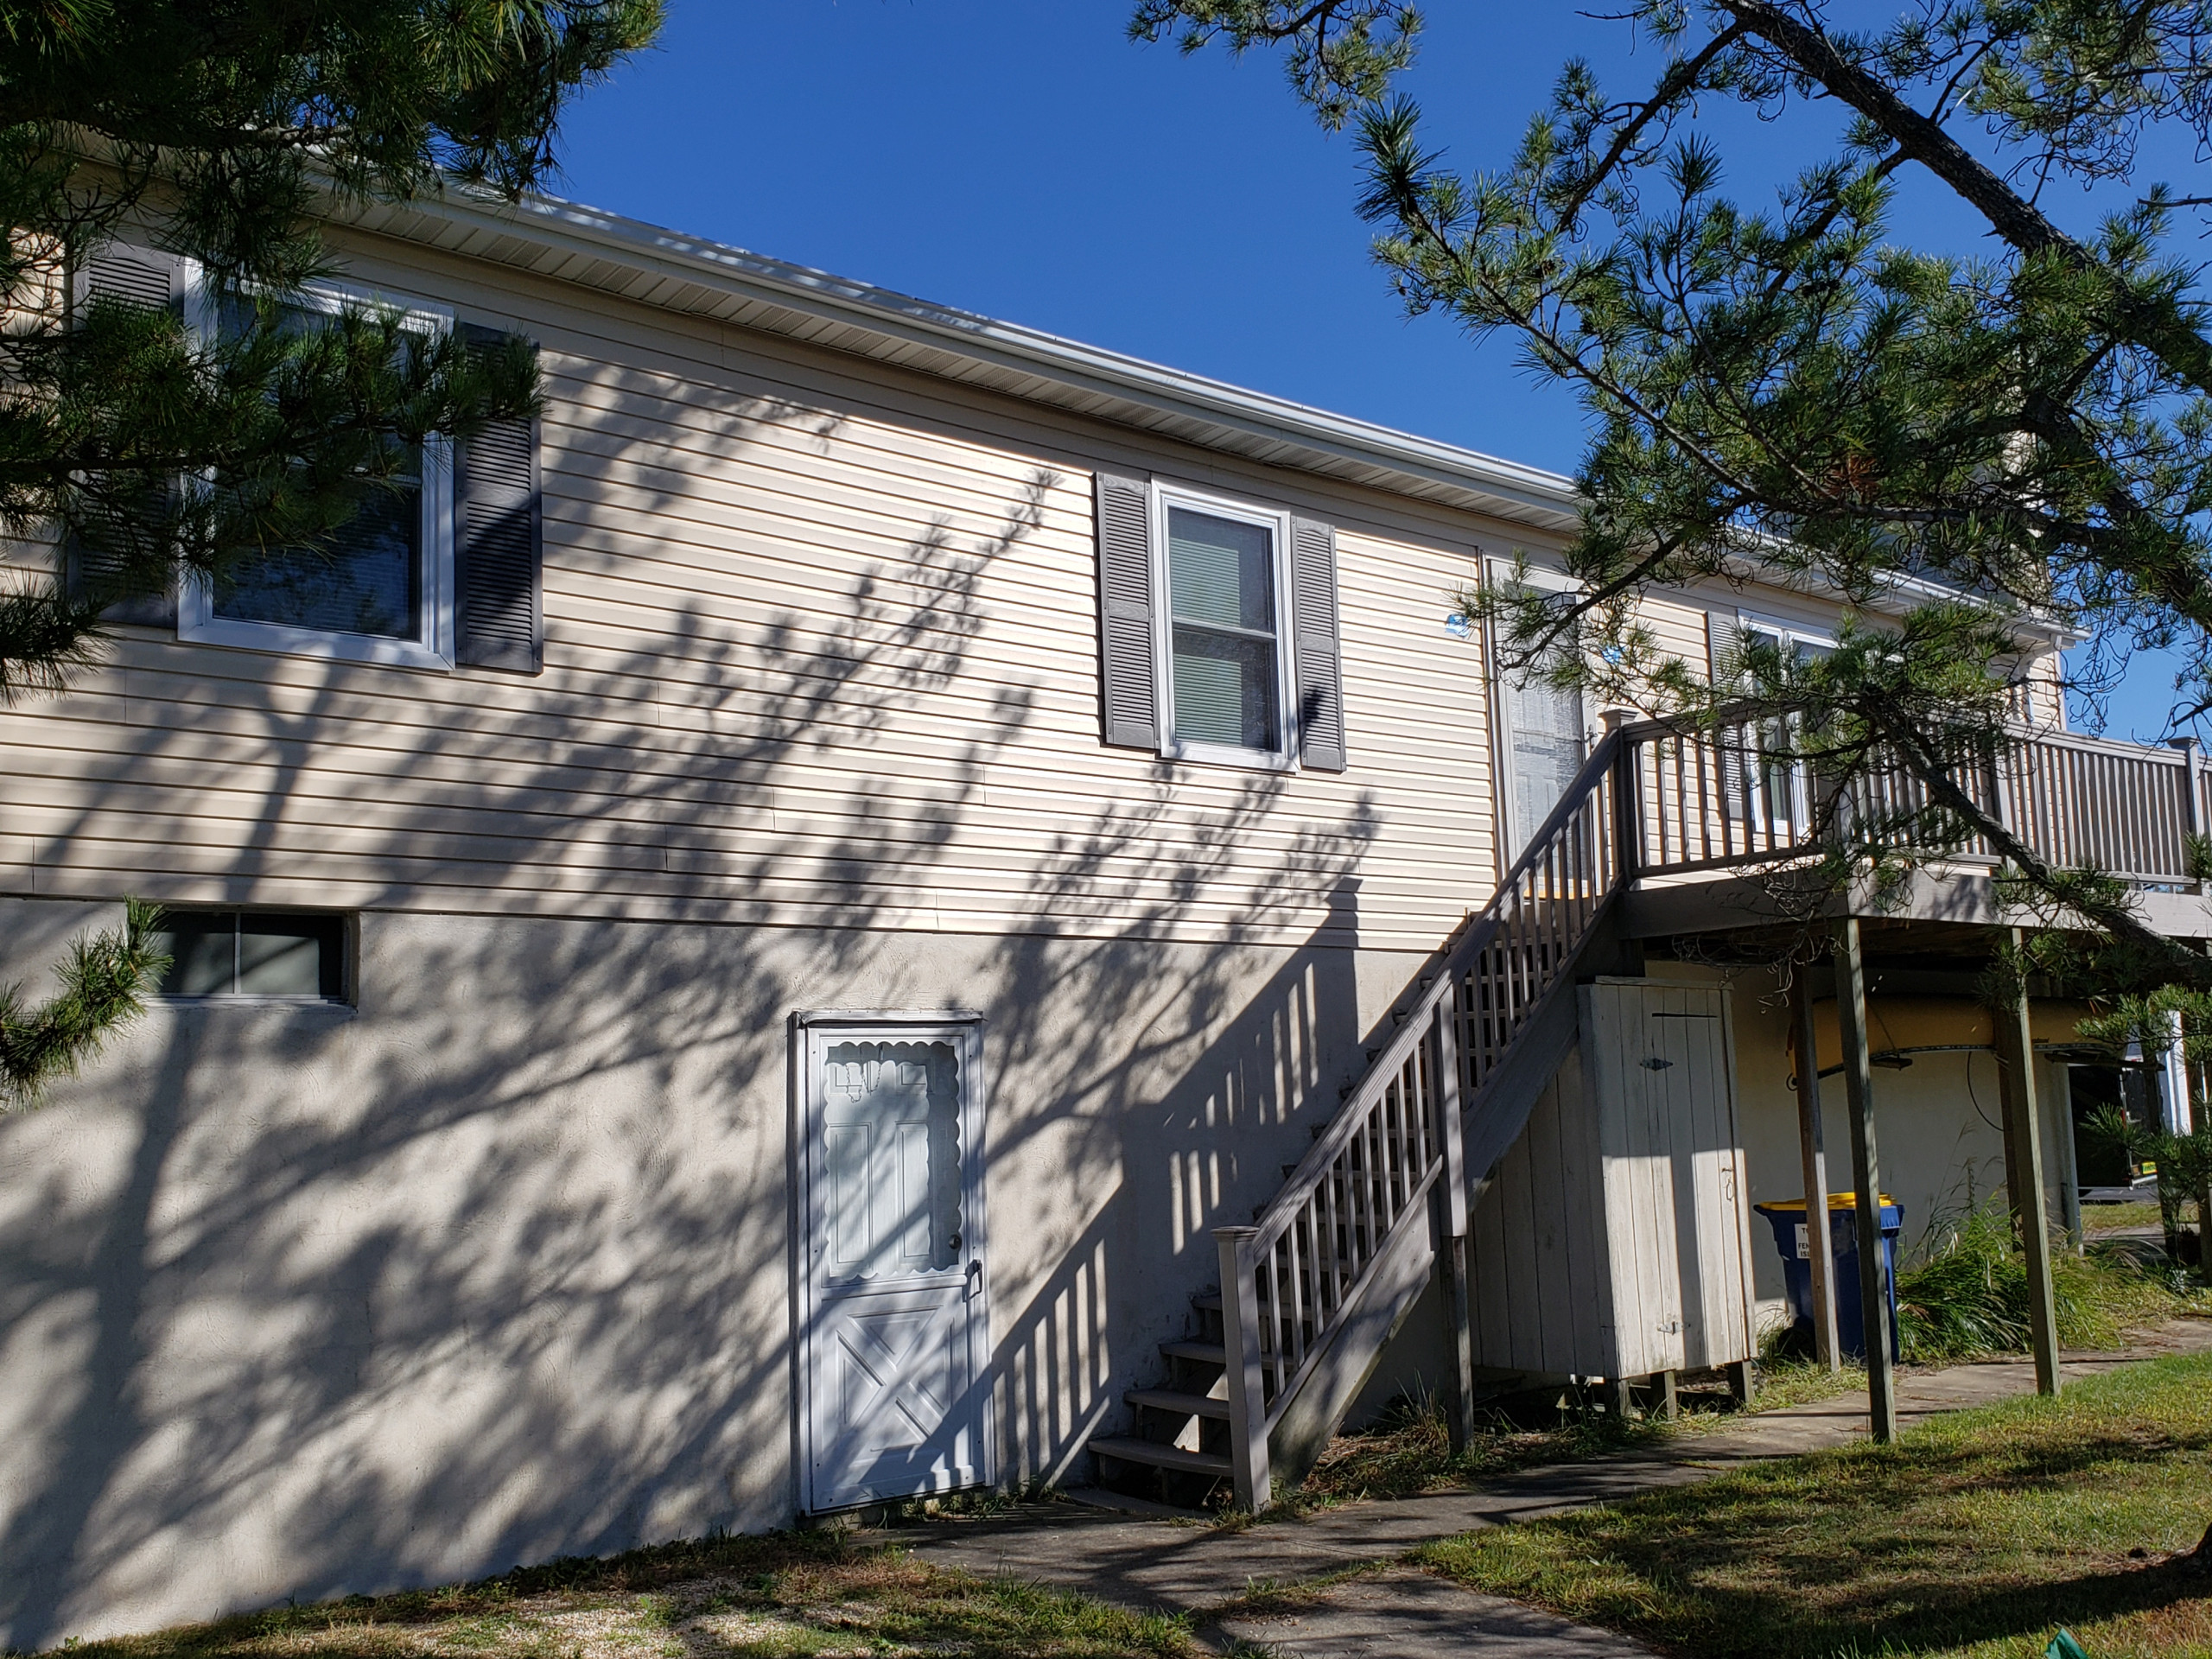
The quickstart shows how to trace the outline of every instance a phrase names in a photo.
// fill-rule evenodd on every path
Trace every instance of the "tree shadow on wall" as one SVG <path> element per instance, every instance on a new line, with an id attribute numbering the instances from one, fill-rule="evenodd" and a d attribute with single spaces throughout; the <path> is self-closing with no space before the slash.
<path id="1" fill-rule="evenodd" d="M 64 842 L 174 811 L 179 791 L 236 825 L 234 845 L 209 868 L 149 853 L 130 885 L 159 896 L 238 901 L 309 892 L 363 910 L 359 1010 L 181 1007 L 162 1010 L 48 1112 L 0 1127 L 13 1201 L 0 1214 L 0 1340 L 15 1402 L 0 1539 L 0 1641 L 31 1649 L 67 1630 L 130 1628 L 238 1604 L 429 1583 L 683 1532 L 781 1522 L 791 1508 L 786 1017 L 830 1001 L 934 1007 L 975 986 L 992 1032 L 994 1240 L 1020 1265 L 995 1287 L 1006 1472 L 1058 1473 L 1131 1368 L 1177 1298 L 1211 1275 L 1209 1228 L 1266 1195 L 1272 1166 L 1330 1110 L 1353 1045 L 1354 872 L 1375 825 L 1366 801 L 1284 831 L 1281 778 L 1241 775 L 1188 808 L 1164 770 L 1033 852 L 1033 821 L 1066 811 L 1044 781 L 1002 782 L 1010 750 L 1049 738 L 1050 673 L 978 672 L 993 568 L 1035 535 L 1063 481 L 1040 474 L 1003 524 L 939 517 L 823 600 L 747 622 L 695 595 L 670 597 L 645 640 L 558 652 L 577 665 L 496 694 L 464 677 L 407 687 L 341 665 L 253 664 L 208 696 L 207 656 L 142 643 L 124 664 L 133 696 L 176 710 L 92 781 Z M 950 940 L 935 931 L 980 863 L 1027 925 Z M 1303 953 L 1267 944 L 1336 895 Z M 464 916 L 404 910 L 441 887 Z M 326 734 L 350 734 L 342 769 Z"/>

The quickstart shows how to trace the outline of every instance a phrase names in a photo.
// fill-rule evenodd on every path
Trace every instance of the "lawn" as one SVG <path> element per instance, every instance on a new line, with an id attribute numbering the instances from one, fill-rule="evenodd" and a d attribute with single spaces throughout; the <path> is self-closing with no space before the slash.
<path id="1" fill-rule="evenodd" d="M 426 1656 L 472 1659 L 776 1659 L 787 1656 L 1042 1656 L 1052 1659 L 1123 1659 L 1124 1656 L 1185 1656 L 1198 1652 L 1184 1620 L 1138 1615 L 1071 1592 L 930 1567 L 893 1549 L 856 1548 L 833 1533 L 721 1538 L 640 1550 L 609 1560 L 561 1561 L 470 1585 L 280 1609 L 143 1636 L 68 1644 L 71 1659 L 393 1659 Z"/>
<path id="2" fill-rule="evenodd" d="M 2057 1628 L 2070 1628 L 2093 1659 L 2212 1659 L 2212 1580 L 2167 1558 L 2193 1548 L 2212 1522 L 2212 1355 L 2152 1361 L 2070 1386 L 2057 1401 L 2026 1398 L 1932 1421 L 1885 1448 L 1864 1445 L 1758 1465 L 1607 1508 L 1432 1544 L 1417 1559 L 1474 1588 L 1542 1605 L 1575 1619 L 1624 1631 L 1671 1653 L 1714 1659 L 1832 1655 L 2039 1659 Z"/>

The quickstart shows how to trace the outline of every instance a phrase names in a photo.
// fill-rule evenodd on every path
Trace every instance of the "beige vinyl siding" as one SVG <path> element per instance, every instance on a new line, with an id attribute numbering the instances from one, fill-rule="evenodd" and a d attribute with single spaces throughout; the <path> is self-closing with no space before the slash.
<path id="1" fill-rule="evenodd" d="M 1451 591 L 1474 574 L 1479 550 L 1527 532 L 1254 467 L 890 370 L 512 276 L 492 290 L 473 269 L 424 254 L 401 266 L 357 259 L 356 275 L 524 328 L 540 341 L 550 405 L 543 424 L 547 672 L 534 680 L 474 671 L 440 674 L 200 646 L 134 632 L 73 694 L 0 715 L 0 872 L 37 893 L 634 917 L 1281 943 L 1313 938 L 1425 950 L 1490 893 L 1493 867 L 1489 717 L 1479 649 L 1444 632 Z M 1323 517 L 1338 524 L 1349 772 L 1319 777 L 1163 762 L 1099 742 L 1091 470 L 1135 467 Z"/>

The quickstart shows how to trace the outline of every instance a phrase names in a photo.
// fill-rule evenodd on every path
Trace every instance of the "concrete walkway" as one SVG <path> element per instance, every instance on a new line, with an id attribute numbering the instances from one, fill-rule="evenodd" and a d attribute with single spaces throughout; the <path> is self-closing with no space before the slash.
<path id="1" fill-rule="evenodd" d="M 1263 1586 L 1286 1586 L 1395 1558 L 1431 1540 L 1625 1498 L 1643 1491 L 1695 1483 L 1732 1466 L 1848 1443 L 1866 1434 L 1866 1395 L 1859 1389 L 1821 1402 L 1755 1414 L 1725 1430 L 1683 1432 L 1657 1445 L 1597 1459 L 1529 1469 L 1474 1488 L 1340 1506 L 1303 1519 L 1271 1520 L 1238 1532 L 1055 1504 L 1023 1509 L 1012 1517 L 880 1534 L 926 1560 L 976 1573 L 1054 1583 L 1128 1605 L 1203 1613 Z M 1421 1573 L 1394 1573 L 1326 1589 L 1282 1612 L 1222 1622 L 1223 1633 L 1306 1659 L 1338 1655 L 1500 1653 L 1535 1659 L 1586 1659 L 1647 1652 L 1618 1636 L 1581 1629 L 1511 1603 L 1472 1594 Z M 1900 1424 L 2033 1391 L 2033 1366 L 2024 1359 L 1962 1365 L 1898 1378 Z M 2212 1320 L 2173 1321 L 2117 1354 L 2068 1354 L 2062 1375 L 2073 1381 L 2161 1355 L 2212 1351 Z"/>

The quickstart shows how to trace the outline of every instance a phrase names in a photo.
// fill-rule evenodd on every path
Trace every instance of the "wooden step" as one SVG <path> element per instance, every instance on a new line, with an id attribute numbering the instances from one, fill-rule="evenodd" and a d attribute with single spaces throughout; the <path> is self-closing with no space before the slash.
<path id="1" fill-rule="evenodd" d="M 1160 1389 L 1138 1389 L 1125 1391 L 1124 1399 L 1129 1405 L 1153 1408 L 1165 1412 L 1227 1421 L 1230 1415 L 1230 1405 L 1228 1400 Z"/>
<path id="2" fill-rule="evenodd" d="M 1205 1292 L 1194 1294 L 1191 1299 L 1191 1304 L 1196 1309 L 1220 1313 L 1224 1306 L 1223 1297 L 1218 1290 L 1209 1290 Z"/>
<path id="3" fill-rule="evenodd" d="M 1199 1363 L 1209 1363 L 1225 1367 L 1227 1363 L 1225 1346 L 1219 1343 L 1209 1343 L 1191 1339 L 1178 1339 L 1160 1343 L 1158 1351 L 1166 1357 L 1180 1358 Z"/>
<path id="4" fill-rule="evenodd" d="M 1185 1450 L 1171 1445 L 1119 1437 L 1098 1437 L 1087 1442 L 1093 1453 L 1121 1462 L 1228 1478 L 1233 1473 L 1230 1460 L 1226 1455 Z"/>

